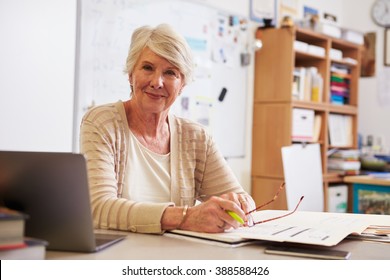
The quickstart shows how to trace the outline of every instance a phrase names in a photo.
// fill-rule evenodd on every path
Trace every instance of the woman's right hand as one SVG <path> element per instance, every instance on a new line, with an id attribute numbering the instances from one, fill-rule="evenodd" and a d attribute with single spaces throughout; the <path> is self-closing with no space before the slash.
<path id="1" fill-rule="evenodd" d="M 245 221 L 246 217 L 244 211 L 234 202 L 230 200 L 220 197 L 213 196 L 206 201 L 196 206 L 189 208 L 183 222 L 180 225 L 180 229 L 184 230 L 188 230 L 200 232 L 215 233 L 219 233 L 223 232 L 227 229 L 234 228 L 238 228 L 241 224 L 237 221 L 226 212 L 228 210 L 235 212 L 239 216 Z"/>

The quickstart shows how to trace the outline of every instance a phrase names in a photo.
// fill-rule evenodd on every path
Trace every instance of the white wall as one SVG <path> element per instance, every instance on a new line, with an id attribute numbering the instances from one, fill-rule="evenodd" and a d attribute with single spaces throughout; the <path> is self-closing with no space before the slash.
<path id="1" fill-rule="evenodd" d="M 0 135 L 0 150 L 7 150 L 72 151 L 74 69 L 75 61 L 76 0 L 0 0 Z"/>

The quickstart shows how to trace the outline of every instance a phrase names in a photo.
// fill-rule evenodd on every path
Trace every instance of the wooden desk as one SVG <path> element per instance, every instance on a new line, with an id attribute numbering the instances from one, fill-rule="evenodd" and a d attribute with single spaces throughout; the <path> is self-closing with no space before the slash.
<path id="1" fill-rule="evenodd" d="M 265 254 L 264 249 L 269 243 L 263 242 L 234 248 L 215 245 L 206 244 L 194 241 L 185 240 L 165 235 L 157 235 L 133 233 L 129 233 L 129 235 L 122 241 L 96 253 L 83 253 L 48 251 L 46 257 L 47 259 L 80 260 L 174 260 L 240 260 L 274 260 L 303 259 L 300 257 L 294 257 Z M 390 244 L 359 241 L 346 239 L 332 249 L 351 251 L 351 260 L 377 260 L 379 259 L 390 260 Z"/>
<path id="2" fill-rule="evenodd" d="M 344 177 L 344 182 L 351 183 L 355 183 L 371 185 L 390 186 L 390 180 L 386 179 L 375 178 L 367 175 L 368 176 L 348 176 Z"/>
<path id="3" fill-rule="evenodd" d="M 352 193 L 349 197 L 352 201 L 352 211 L 355 213 L 378 214 L 390 214 L 390 179 L 375 178 L 371 176 L 347 176 L 344 178 L 344 182 L 352 184 Z M 361 192 L 365 190 L 365 193 Z"/>

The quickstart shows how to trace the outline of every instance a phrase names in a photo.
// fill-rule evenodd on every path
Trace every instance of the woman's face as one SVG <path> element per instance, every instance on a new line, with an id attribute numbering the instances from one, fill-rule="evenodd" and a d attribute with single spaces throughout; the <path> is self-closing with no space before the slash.
<path id="1" fill-rule="evenodd" d="M 153 113 L 159 113 L 168 110 L 180 93 L 184 85 L 184 81 L 179 69 L 163 58 L 157 55 L 148 48 L 145 48 L 141 54 L 136 64 L 132 73 L 129 77 L 130 83 L 133 88 L 133 98 L 138 104 L 144 112 Z"/>

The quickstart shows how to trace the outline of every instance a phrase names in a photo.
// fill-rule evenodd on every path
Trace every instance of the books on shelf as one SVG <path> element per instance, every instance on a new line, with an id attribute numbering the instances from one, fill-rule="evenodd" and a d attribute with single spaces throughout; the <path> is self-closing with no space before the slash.
<path id="1" fill-rule="evenodd" d="M 330 101 L 332 104 L 336 104 L 340 105 L 349 104 L 350 90 L 350 68 L 346 66 L 333 63 L 331 67 L 330 93 Z"/>
<path id="2" fill-rule="evenodd" d="M 0 207 L 0 249 L 16 248 L 24 246 L 23 236 L 24 238 L 25 215 L 19 212 L 4 207 Z"/>
<path id="3" fill-rule="evenodd" d="M 336 172 L 343 175 L 356 175 L 360 173 L 361 164 L 360 159 L 360 154 L 359 150 L 352 149 L 350 150 L 339 150 L 330 155 L 328 159 L 328 170 L 332 172 Z"/>
<path id="4" fill-rule="evenodd" d="M 331 154 L 332 159 L 333 158 L 337 158 L 351 160 L 359 160 L 360 156 L 360 150 L 356 149 L 348 149 L 346 150 L 337 150 Z"/>
<path id="5" fill-rule="evenodd" d="M 328 161 L 328 169 L 339 170 L 360 170 L 361 164 L 359 160 L 349 160 L 334 158 L 329 158 Z"/>
<path id="6" fill-rule="evenodd" d="M 293 73 L 293 78 L 292 95 L 293 99 L 297 100 L 308 101 L 321 102 L 323 94 L 323 80 L 322 76 L 318 71 L 317 67 L 295 67 Z"/>

